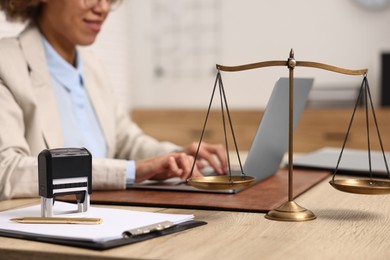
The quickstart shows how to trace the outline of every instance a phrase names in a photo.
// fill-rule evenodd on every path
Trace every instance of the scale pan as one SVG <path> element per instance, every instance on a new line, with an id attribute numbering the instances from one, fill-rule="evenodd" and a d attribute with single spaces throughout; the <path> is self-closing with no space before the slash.
<path id="1" fill-rule="evenodd" d="M 368 179 L 349 179 L 331 180 L 329 183 L 336 189 L 345 192 L 359 194 L 375 195 L 386 194 L 390 194 L 390 180 L 384 180 L 372 179 L 366 178 Z"/>
<path id="2" fill-rule="evenodd" d="M 226 175 L 222 176 L 212 176 L 194 177 L 187 180 L 187 184 L 199 189 L 212 190 L 225 190 L 242 188 L 242 187 L 250 185 L 255 179 L 254 177 L 246 176 L 231 176 Z"/>

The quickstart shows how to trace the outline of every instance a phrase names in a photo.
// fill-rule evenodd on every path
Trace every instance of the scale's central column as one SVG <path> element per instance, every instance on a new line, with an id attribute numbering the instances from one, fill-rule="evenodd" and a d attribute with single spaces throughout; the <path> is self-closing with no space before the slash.
<path id="1" fill-rule="evenodd" d="M 289 137 L 288 156 L 288 201 L 276 209 L 269 211 L 265 217 L 269 219 L 281 221 L 303 221 L 312 220 L 316 218 L 316 217 L 311 211 L 304 208 L 299 205 L 293 201 L 293 135 L 294 95 L 294 69 L 296 65 L 296 61 L 294 58 L 294 53 L 292 49 L 287 62 L 287 66 L 289 69 L 289 120 L 288 139 Z"/>
<path id="2" fill-rule="evenodd" d="M 294 59 L 294 55 L 293 50 L 291 50 L 287 65 L 289 69 L 289 127 L 288 132 L 289 130 L 288 139 L 289 137 L 288 164 L 288 172 L 289 176 L 288 180 L 288 201 L 292 201 L 293 199 L 293 144 L 293 123 L 294 117 L 293 119 L 294 111 L 294 69 L 296 65 L 296 60 Z"/>

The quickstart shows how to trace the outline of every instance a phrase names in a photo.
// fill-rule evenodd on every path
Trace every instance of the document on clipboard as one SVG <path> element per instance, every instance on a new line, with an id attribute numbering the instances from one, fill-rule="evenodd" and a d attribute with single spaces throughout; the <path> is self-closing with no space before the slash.
<path id="1" fill-rule="evenodd" d="M 12 221 L 12 219 L 24 217 L 39 217 L 41 210 L 40 205 L 37 205 L 28 207 L 0 212 L 0 235 L 10 237 L 45 242 L 102 250 L 138 242 L 173 233 L 206 224 L 206 222 L 200 221 L 194 221 L 194 215 L 157 213 L 108 208 L 94 207 L 90 207 L 85 217 L 90 217 L 103 219 L 100 224 L 92 225 L 68 224 L 43 224 L 37 223 L 29 224 Z M 55 202 L 55 209 L 58 210 L 57 214 L 66 214 L 74 211 L 75 204 L 60 202 Z"/>

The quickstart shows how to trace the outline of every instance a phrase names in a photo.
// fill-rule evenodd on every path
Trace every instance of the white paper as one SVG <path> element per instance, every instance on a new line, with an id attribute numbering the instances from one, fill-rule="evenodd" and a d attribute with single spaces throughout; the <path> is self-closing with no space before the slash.
<path id="1" fill-rule="evenodd" d="M 96 242 L 102 242 L 122 237 L 122 232 L 132 229 L 154 224 L 165 221 L 170 221 L 175 224 L 179 224 L 193 219 L 194 215 L 172 214 L 146 212 L 107 208 L 90 207 L 86 217 L 96 218 L 100 218 L 104 221 L 100 224 L 94 225 L 72 224 L 29 224 L 10 221 L 11 218 L 40 216 L 41 209 L 41 205 L 34 206 L 1 212 L 0 213 L 0 230 L 18 232 L 26 232 L 31 234 L 44 235 L 55 237 L 79 240 L 88 240 Z M 56 202 L 54 207 L 56 215 L 60 212 L 71 212 L 75 210 L 76 205 L 62 202 Z"/>

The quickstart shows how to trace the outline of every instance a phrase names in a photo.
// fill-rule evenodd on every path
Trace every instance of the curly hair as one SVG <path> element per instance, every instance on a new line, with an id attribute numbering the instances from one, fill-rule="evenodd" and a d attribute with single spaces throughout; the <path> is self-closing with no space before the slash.
<path id="1" fill-rule="evenodd" d="M 40 0 L 0 0 L 0 10 L 4 12 L 7 20 L 11 22 L 16 22 L 35 21 L 38 16 L 40 12 L 41 6 Z M 123 0 L 110 0 L 110 3 L 113 5 L 119 6 Z"/>
<path id="2" fill-rule="evenodd" d="M 4 11 L 7 20 L 10 21 L 18 21 L 22 22 L 29 21 L 33 21 L 38 16 L 40 8 L 40 1 L 38 0 L 0 0 L 0 10 Z"/>

